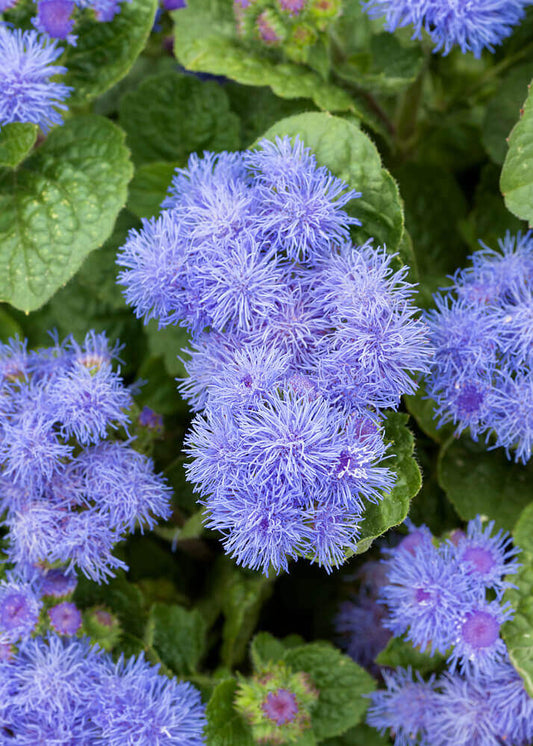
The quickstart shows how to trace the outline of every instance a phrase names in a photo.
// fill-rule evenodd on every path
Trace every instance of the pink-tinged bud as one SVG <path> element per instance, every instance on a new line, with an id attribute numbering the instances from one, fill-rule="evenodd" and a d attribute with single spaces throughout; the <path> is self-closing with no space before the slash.
<path id="1" fill-rule="evenodd" d="M 279 5 L 282 10 L 289 13 L 291 16 L 295 16 L 299 15 L 306 6 L 307 0 L 279 0 Z"/>
<path id="2" fill-rule="evenodd" d="M 256 27 L 259 33 L 260 38 L 265 44 L 273 46 L 279 44 L 282 40 L 283 36 L 279 33 L 279 29 L 276 28 L 277 24 L 275 24 L 271 13 L 267 9 L 259 15 L 256 21 Z"/>
<path id="3" fill-rule="evenodd" d="M 319 693 L 306 673 L 293 671 L 283 663 L 271 664 L 251 678 L 240 682 L 235 701 L 236 708 L 251 726 L 256 743 L 285 744 L 296 742 L 305 731 L 311 727 L 311 712 L 318 699 Z"/>
<path id="4" fill-rule="evenodd" d="M 113 613 L 102 607 L 94 607 L 83 612 L 83 631 L 95 642 L 102 648 L 110 652 L 120 640 L 121 632 L 121 628 L 119 620 Z"/>

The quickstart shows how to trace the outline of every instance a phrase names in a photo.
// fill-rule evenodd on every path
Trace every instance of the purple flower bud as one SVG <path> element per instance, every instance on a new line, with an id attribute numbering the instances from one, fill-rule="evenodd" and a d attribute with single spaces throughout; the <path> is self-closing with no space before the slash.
<path id="1" fill-rule="evenodd" d="M 54 38 L 63 40 L 68 38 L 72 31 L 74 26 L 74 19 L 71 17 L 75 7 L 74 0 L 39 0 L 37 7 L 37 17 L 33 19 L 33 23 L 38 30 Z"/>
<path id="2" fill-rule="evenodd" d="M 4 642 L 13 642 L 28 637 L 36 627 L 39 617 L 41 602 L 33 591 L 30 586 L 17 583 L 4 581 L 0 586 L 0 639 Z"/>
<path id="3" fill-rule="evenodd" d="M 186 0 L 163 0 L 163 7 L 168 11 L 178 10 L 187 7 L 187 3 Z"/>
<path id="4" fill-rule="evenodd" d="M 155 431 L 159 433 L 163 431 L 163 417 L 159 414 L 155 412 L 151 409 L 145 405 L 141 411 L 139 415 L 139 424 L 142 426 Z"/>
<path id="5" fill-rule="evenodd" d="M 74 592 L 77 584 L 77 579 L 75 575 L 69 574 L 57 569 L 51 569 L 42 571 L 39 587 L 40 594 L 47 597 L 60 598 L 67 596 Z"/>
<path id="6" fill-rule="evenodd" d="M 59 634 L 70 636 L 74 635 L 80 629 L 82 622 L 81 614 L 73 602 L 65 601 L 49 609 L 48 614 L 51 625 L 55 631 Z"/>

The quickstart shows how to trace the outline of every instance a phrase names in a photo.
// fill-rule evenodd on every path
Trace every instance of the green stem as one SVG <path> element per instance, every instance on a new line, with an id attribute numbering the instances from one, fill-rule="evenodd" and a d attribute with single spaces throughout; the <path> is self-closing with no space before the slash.
<path id="1" fill-rule="evenodd" d="M 399 102 L 395 119 L 396 125 L 396 139 L 397 149 L 401 152 L 403 149 L 403 144 L 412 139 L 417 129 L 418 117 L 422 96 L 424 71 L 422 71 L 414 82 L 404 93 L 400 99 Z"/>
<path id="2" fill-rule="evenodd" d="M 473 95 L 487 83 L 524 58 L 530 58 L 530 55 L 533 50 L 533 42 L 531 42 L 522 49 L 511 56 L 505 59 L 488 69 L 476 82 L 473 86 L 465 92 L 464 97 L 467 98 Z"/>

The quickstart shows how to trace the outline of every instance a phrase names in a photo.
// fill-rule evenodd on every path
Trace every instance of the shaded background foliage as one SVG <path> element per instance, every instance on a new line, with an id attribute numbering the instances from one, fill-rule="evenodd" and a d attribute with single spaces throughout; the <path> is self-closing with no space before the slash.
<path id="1" fill-rule="evenodd" d="M 355 210 L 363 225 L 352 232 L 357 243 L 371 236 L 410 267 L 410 277 L 419 283 L 418 305 L 430 307 L 433 293 L 482 241 L 492 246 L 508 230 L 526 229 L 533 220 L 533 104 L 527 88 L 533 74 L 533 11 L 502 46 L 478 59 L 454 49 L 446 58 L 431 54 L 427 39 L 414 43 L 405 29 L 391 35 L 362 13 L 356 0 L 346 0 L 326 53 L 301 65 L 257 44 L 246 44 L 238 37 L 230 0 L 191 0 L 186 8 L 164 15 L 153 32 L 157 0 L 132 0 L 109 25 L 83 18 L 78 45 L 63 53 L 73 91 L 67 122 L 36 146 L 36 126 L 11 124 L 0 131 L 0 339 L 26 336 L 31 346 L 48 344 L 48 329 L 82 338 L 89 329 L 103 330 L 123 343 L 123 371 L 129 383 L 142 378 L 138 401 L 164 415 L 165 432 L 155 445 L 154 458 L 173 486 L 173 519 L 147 536 L 134 535 L 119 548 L 131 568 L 104 587 L 81 581 L 75 599 L 82 608 L 103 604 L 117 614 L 122 626 L 120 649 L 128 653 L 144 651 L 167 670 L 195 682 L 209 700 L 208 744 L 246 746 L 252 743 L 248 725 L 232 710 L 235 668 L 248 674 L 263 654 L 280 658 L 309 673 L 329 693 L 317 711 L 312 735 L 299 746 L 322 742 L 335 746 L 386 743 L 375 731 L 359 724 L 365 706 L 355 692 L 367 693 L 374 686 L 357 666 L 340 674 L 338 652 L 313 640 L 333 638 L 332 620 L 341 600 L 349 595 L 361 558 L 353 557 L 335 574 L 302 563 L 277 579 L 239 568 L 222 555 L 216 534 L 203 528 L 192 490 L 185 479 L 181 444 L 191 416 L 176 390 L 175 378 L 186 374 L 178 352 L 188 343 L 185 330 L 136 321 L 116 284 L 115 256 L 129 229 L 158 212 L 175 167 L 185 165 L 190 153 L 248 148 L 262 136 L 300 135 L 321 162 L 363 194 Z M 436 429 L 431 402 L 421 393 L 406 397 L 401 410 L 387 421 L 400 479 L 389 497 L 367 511 L 359 550 L 376 554 L 372 542 L 408 515 L 440 534 L 481 513 L 513 533 L 525 553 L 517 587 L 509 597 L 518 613 L 505 632 L 512 660 L 532 694 L 531 609 L 533 466 L 516 464 L 465 435 L 456 440 L 449 428 Z M 21 3 L 4 17 L 17 23 L 28 23 L 30 3 Z M 405 651 L 388 649 L 379 662 L 386 666 L 406 662 Z"/>

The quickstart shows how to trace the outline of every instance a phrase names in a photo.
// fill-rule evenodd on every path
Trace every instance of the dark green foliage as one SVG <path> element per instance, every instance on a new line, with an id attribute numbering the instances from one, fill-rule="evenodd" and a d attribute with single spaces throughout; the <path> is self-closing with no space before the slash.
<path id="1" fill-rule="evenodd" d="M 116 15 L 112 22 L 104 23 L 97 22 L 89 11 L 77 24 L 76 31 L 78 38 L 76 46 L 68 46 L 61 60 L 68 70 L 65 82 L 75 89 L 69 100 L 70 106 L 81 105 L 95 98 L 105 92 L 126 75 L 143 48 L 153 25 L 158 0 L 132 0 L 123 4 L 120 13 Z"/>
<path id="2" fill-rule="evenodd" d="M 0 167 L 4 167 L 15 168 L 26 156 L 35 143 L 37 136 L 37 126 L 30 123 L 22 123 L 16 122 L 3 126 L 0 130 Z"/>
<path id="3" fill-rule="evenodd" d="M 512 530 L 522 511 L 533 499 L 533 462 L 526 466 L 509 462 L 502 449 L 488 452 L 484 443 L 475 443 L 466 436 L 458 440 L 450 439 L 442 449 L 439 464 L 439 482 L 462 519 L 469 520 L 480 514 L 495 520 L 498 527 L 508 530 Z"/>
<path id="4" fill-rule="evenodd" d="M 136 90 L 126 93 L 121 100 L 120 111 L 120 122 L 127 134 L 127 142 L 131 150 L 134 161 L 139 164 L 155 161 L 176 162 L 185 165 L 189 154 L 193 152 L 201 153 L 205 150 L 237 150 L 240 144 L 240 129 L 238 117 L 230 111 L 228 98 L 223 88 L 215 82 L 202 83 L 196 78 L 174 72 L 147 77 Z"/>
<path id="5" fill-rule="evenodd" d="M 127 185 L 133 172 L 124 143 L 124 134 L 111 121 L 95 116 L 72 119 L 51 133 L 44 144 L 14 172 L 0 170 L 0 256 L 4 270 L 0 278 L 0 298 L 25 311 L 38 309 L 75 273 L 88 253 L 99 247 L 110 234 L 119 211 L 125 205 Z"/>

